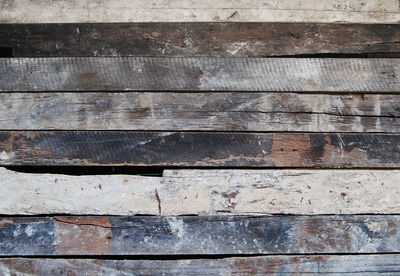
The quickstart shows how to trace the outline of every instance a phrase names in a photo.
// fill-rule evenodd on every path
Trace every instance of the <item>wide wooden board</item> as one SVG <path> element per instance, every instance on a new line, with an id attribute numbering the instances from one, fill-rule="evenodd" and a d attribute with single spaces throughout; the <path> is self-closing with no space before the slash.
<path id="1" fill-rule="evenodd" d="M 216 1 L 208 0 L 204 1 L 182 0 L 178 1 L 138 0 L 64 0 L 54 1 L 48 0 L 34 1 L 26 0 L 12 1 L 8 0 L 1 3 L 0 22 L 11 23 L 60 23 L 83 22 L 184 22 L 239 21 L 266 22 L 270 21 L 297 22 L 325 22 L 396 23 L 400 21 L 400 9 L 397 0 L 349 0 L 342 3 L 337 3 L 326 0 L 307 0 L 299 1 L 287 0 L 281 1 L 255 0 L 224 0 Z"/>
<path id="2" fill-rule="evenodd" d="M 371 134 L 279 133 L 236 133 L 214 132 L 144 132 L 122 131 L 0 131 L 0 165 L 124 165 L 147 166 L 215 167 L 358 167 L 395 168 L 400 167 L 400 136 L 396 134 Z"/>
<path id="3" fill-rule="evenodd" d="M 154 260 L 120 260 L 98 259 L 58 259 L 8 258 L 0 259 L 0 273 L 7 275 L 19 275 L 23 274 L 32 275 L 67 275 L 74 276 L 87 275 L 91 276 L 98 275 L 158 275 L 162 276 L 183 275 L 275 275 L 281 275 L 285 273 L 296 274 L 303 274 L 326 273 L 330 275 L 341 275 L 345 274 L 360 275 L 392 275 L 400 273 L 400 254 L 386 254 L 384 255 L 300 255 L 286 256 L 278 255 L 255 257 L 242 257 L 211 259 Z"/>
<path id="4" fill-rule="evenodd" d="M 39 255 L 43 256 L 58 255 L 195 255 L 226 254 L 230 255 L 257 254 L 364 253 L 397 253 L 400 249 L 400 217 L 397 215 L 389 216 L 357 215 L 355 216 L 288 216 L 256 217 L 236 216 L 208 217 L 202 216 L 156 217 L 137 216 L 131 217 L 75 217 L 7 217 L 0 220 L 0 256 L 10 256 Z"/>
<path id="5" fill-rule="evenodd" d="M 307 215 L 320 214 L 400 214 L 400 186 L 398 182 L 400 175 L 400 170 L 249 170 L 165 170 L 162 177 L 119 175 L 105 175 L 73 176 L 54 174 L 17 173 L 0 168 L 1 193 L 0 198 L 0 213 L 15 215 L 72 214 L 91 215 L 133 215 L 137 214 L 158 215 L 218 215 L 303 214 Z"/>
<path id="6" fill-rule="evenodd" d="M 351 24 L 275 23 L 164 23 L 119 23 L 97 24 L 0 24 L 0 47 L 9 48 L 9 55 L 16 57 L 99 56 L 127 56 L 192 57 L 196 56 L 211 57 L 259 57 L 287 55 L 334 54 L 400 53 L 400 28 L 395 24 Z"/>
<path id="7" fill-rule="evenodd" d="M 400 95 L 358 94 L 307 94 L 285 93 L 184 93 L 153 93 L 149 92 L 111 93 L 104 92 L 60 93 L 0 93 L 0 129 L 5 130 L 152 130 L 175 131 L 229 131 L 322 132 L 349 132 L 400 133 Z"/>
<path id="8" fill-rule="evenodd" d="M 379 58 L 369 59 L 355 58 L 351 59 L 341 58 L 166 58 L 132 57 L 65 57 L 63 58 L 8 58 L 0 59 L 0 91 L 105 91 L 233 91 L 250 91 L 329 92 L 400 92 L 400 58 Z"/>

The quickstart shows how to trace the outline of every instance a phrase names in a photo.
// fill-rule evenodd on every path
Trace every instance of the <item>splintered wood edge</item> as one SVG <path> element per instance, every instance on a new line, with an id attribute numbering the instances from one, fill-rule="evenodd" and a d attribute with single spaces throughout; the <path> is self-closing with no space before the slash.
<path id="1" fill-rule="evenodd" d="M 355 274 L 388 273 L 400 273 L 400 267 L 400 255 L 396 254 L 387 254 L 383 255 L 300 255 L 286 256 L 278 255 L 255 257 L 237 257 L 218 259 L 167 260 L 118 260 L 96 259 L 58 259 L 6 258 L 0 259 L 0 272 L 6 275 L 20 274 L 39 275 L 49 275 L 62 270 L 66 275 L 97 275 L 102 273 L 107 274 L 113 273 L 120 274 L 148 275 L 149 271 L 154 275 L 171 275 L 176 273 L 192 275 L 206 275 L 210 274 L 221 275 L 229 274 L 252 275 L 280 275 L 284 273 L 351 273 Z"/>
<path id="2" fill-rule="evenodd" d="M 346 253 L 350 254 L 363 253 L 398 253 L 400 249 L 400 216 L 394 215 L 300 216 L 260 216 L 256 217 L 240 216 L 175 216 L 171 217 L 149 216 L 115 216 L 31 217 L 7 217 L 0 219 L 0 235 L 3 241 L 0 245 L 0 256 L 20 256 L 39 255 L 44 256 L 61 255 L 199 255 L 228 254 L 232 255 L 253 254 L 333 254 Z"/>
<path id="3" fill-rule="evenodd" d="M 99 1 L 93 2 L 87 1 L 59 1 L 55 2 L 50 0 L 37 2 L 26 1 L 8 1 L 2 4 L 2 13 L 0 17 L 0 22 L 7 23 L 62 23 L 85 22 L 207 22 L 211 21 L 222 22 L 227 21 L 244 22 L 267 22 L 271 21 L 292 22 L 347 22 L 370 23 L 398 23 L 400 18 L 398 1 L 392 0 L 388 1 L 372 0 L 366 2 L 359 0 L 353 0 L 347 4 L 339 5 L 318 1 L 281 1 L 277 4 L 268 3 L 269 1 L 244 2 L 220 1 L 208 1 L 203 5 L 195 5 L 193 1 L 182 1 L 178 4 L 154 1 L 135 1 L 134 5 L 128 1 Z"/>
<path id="4" fill-rule="evenodd" d="M 0 197 L 0 214 L 20 215 L 45 214 L 100 215 L 206 215 L 247 215 L 290 214 L 318 215 L 327 214 L 400 214 L 400 187 L 397 182 L 400 177 L 400 170 L 300 170 L 296 169 L 274 170 L 165 170 L 162 177 L 115 175 L 72 176 L 56 174 L 41 174 L 19 173 L 0 168 L 0 179 L 2 190 Z"/>

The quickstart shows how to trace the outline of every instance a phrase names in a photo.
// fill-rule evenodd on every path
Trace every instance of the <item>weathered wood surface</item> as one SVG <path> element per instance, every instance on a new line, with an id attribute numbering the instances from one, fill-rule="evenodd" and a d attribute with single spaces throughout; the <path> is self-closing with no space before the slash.
<path id="1" fill-rule="evenodd" d="M 205 91 L 263 91 L 318 92 L 322 91 L 339 92 L 400 92 L 400 58 L 353 59 L 337 58 L 207 58 L 166 58 L 132 57 L 65 57 L 63 58 L 8 58 L 0 59 L 0 91 L 105 91 Z"/>
<path id="2" fill-rule="evenodd" d="M 47 23 L 100 22 L 180 22 L 239 21 L 266 22 L 270 21 L 299 22 L 325 22 L 396 23 L 400 21 L 400 9 L 397 0 L 351 0 L 340 3 L 331 1 L 311 0 L 299 1 L 287 0 L 281 1 L 255 0 L 229 1 L 231 0 L 215 1 L 210 0 L 204 1 L 182 0 L 178 1 L 136 0 L 95 0 L 64 0 L 58 1 L 44 0 L 40 1 L 20 0 L 2 0 L 1 5 L 0 22 L 11 23 Z"/>
<path id="3" fill-rule="evenodd" d="M 19 173 L 0 168 L 1 193 L 0 198 L 0 213 L 15 215 L 47 214 L 100 215 L 132 215 L 136 214 L 159 215 L 225 215 L 294 214 L 396 214 L 400 213 L 400 186 L 398 182 L 400 175 L 400 170 L 165 170 L 162 177 L 154 177 L 119 175 L 73 176 L 54 174 L 41 174 Z"/>
<path id="4" fill-rule="evenodd" d="M 301 55 L 330 53 L 335 54 L 400 53 L 400 29 L 398 25 L 366 24 L 336 24 L 284 23 L 164 23 L 159 24 L 131 23 L 87 24 L 6 24 L 0 25 L 0 47 L 10 47 L 14 57 L 106 56 L 133 56 L 188 57 L 198 56 L 209 57 L 260 57 L 282 55 Z"/>
<path id="5" fill-rule="evenodd" d="M 180 132 L 140 132 L 118 131 L 0 131 L 0 165 L 117 165 L 202 167 L 206 166 L 249 167 L 380 167 L 400 167 L 400 136 L 393 134 L 326 134 L 322 133 L 310 134 L 266 133 Z"/>
<path id="6" fill-rule="evenodd" d="M 150 130 L 177 131 L 259 131 L 318 132 L 367 132 L 400 133 L 400 95 L 368 94 L 335 94 L 257 93 L 184 93 L 150 93 L 146 92 L 116 93 L 99 92 L 65 93 L 0 93 L 0 129 L 7 130 Z"/>
<path id="7" fill-rule="evenodd" d="M 345 253 L 397 253 L 400 249 L 400 216 L 353 215 L 351 216 L 274 216 L 270 217 L 218 216 L 208 217 L 202 216 L 156 217 L 137 216 L 131 217 L 106 216 L 92 217 L 7 217 L 0 220 L 0 255 L 7 256 L 40 255 L 175 255 L 242 254 L 266 254 Z"/>
<path id="8" fill-rule="evenodd" d="M 345 274 L 360 275 L 394 275 L 400 273 L 400 254 L 386 254 L 384 255 L 302 255 L 284 256 L 280 255 L 255 257 L 239 257 L 215 259 L 166 260 L 140 260 L 74 259 L 41 259 L 19 258 L 8 258 L 0 259 L 0 273 L 7 275 L 38 275 L 42 276 L 53 275 L 66 275 L 75 276 L 86 275 L 91 276 L 100 275 L 198 275 L 281 275 L 286 273 L 295 274 L 302 274 L 327 273 L 331 275 L 341 275 Z"/>

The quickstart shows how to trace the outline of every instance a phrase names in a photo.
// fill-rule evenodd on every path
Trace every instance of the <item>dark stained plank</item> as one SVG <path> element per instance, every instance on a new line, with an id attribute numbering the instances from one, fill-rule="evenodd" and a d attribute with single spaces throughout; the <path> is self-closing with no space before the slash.
<path id="1" fill-rule="evenodd" d="M 397 24 L 340 24 L 278 23 L 110 23 L 107 24 L 0 24 L 0 47 L 11 47 L 14 57 L 46 57 L 69 56 L 138 56 L 183 57 L 201 56 L 206 57 L 260 57 L 282 55 L 300 55 L 329 53 L 344 54 L 356 54 L 382 52 L 400 52 L 400 30 Z"/>
<path id="2" fill-rule="evenodd" d="M 270 216 L 266 217 L 224 216 L 207 217 L 203 216 L 163 217 L 117 217 L 48 217 L 44 218 L 28 217 L 9 217 L 0 220 L 0 256 L 20 256 L 36 254 L 45 255 L 172 255 L 247 254 L 255 254 L 364 253 L 397 253 L 400 249 L 400 216 L 353 215 L 355 216 Z"/>
<path id="3" fill-rule="evenodd" d="M 328 92 L 400 92 L 400 59 L 394 58 L 383 59 L 377 58 L 370 59 L 348 58 L 207 58 L 160 58 L 138 57 L 68 57 L 64 58 L 5 58 L 0 60 L 0 91 L 105 91 L 251 91 Z"/>
<path id="4" fill-rule="evenodd" d="M 393 134 L 330 134 L 320 133 L 316 134 L 260 133 L 186 132 L 140 132 L 117 131 L 0 131 L 0 165 L 118 165 L 155 166 L 179 166 L 202 167 L 206 166 L 255 167 L 380 167 L 400 167 L 400 136 Z"/>
<path id="5" fill-rule="evenodd" d="M 118 260 L 96 259 L 56 259 L 8 258 L 0 259 L 0 273 L 7 275 L 19 275 L 23 274 L 34 275 L 68 275 L 72 276 L 89 275 L 157 275 L 163 276 L 174 275 L 266 275 L 281 275 L 285 273 L 295 274 L 314 273 L 329 273 L 329 275 L 341 275 L 345 273 L 352 273 L 352 275 L 379 274 L 385 273 L 391 275 L 400 273 L 400 254 L 389 254 L 377 255 L 295 255 L 291 256 L 275 255 L 256 257 L 237 257 L 218 259 L 154 260 Z"/>
<path id="6" fill-rule="evenodd" d="M 363 132 L 400 133 L 400 95 L 356 94 L 307 94 L 285 93 L 184 93 L 156 93 L 146 92 L 112 93 L 103 92 L 61 93 L 0 93 L 0 129 L 7 130 L 152 130 L 175 131 L 249 131 L 328 132 Z"/>

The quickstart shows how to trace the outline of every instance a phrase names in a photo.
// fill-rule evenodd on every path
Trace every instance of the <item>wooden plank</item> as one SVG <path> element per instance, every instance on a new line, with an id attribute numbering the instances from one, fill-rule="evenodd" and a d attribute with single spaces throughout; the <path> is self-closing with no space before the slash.
<path id="1" fill-rule="evenodd" d="M 379 58 L 370 59 L 316 58 L 251 58 L 160 58 L 138 57 L 74 57 L 62 58 L 10 58 L 0 59 L 0 91 L 105 91 L 205 91 L 261 91 L 318 92 L 322 91 L 341 92 L 400 92 L 400 59 L 396 58 L 383 59 Z"/>
<path id="2" fill-rule="evenodd" d="M 116 0 L 99 0 L 95 1 L 87 0 L 83 1 L 73 0 L 54 1 L 48 0 L 36 1 L 20 0 L 18 1 L 3 1 L 1 7 L 0 22 L 9 23 L 61 23 L 84 22 L 196 22 L 223 21 L 232 21 L 273 22 L 277 21 L 290 22 L 325 22 L 396 23 L 400 20 L 400 9 L 397 0 L 349 0 L 341 4 L 334 3 L 328 0 L 322 1 L 315 0 L 293 1 L 288 0 L 278 1 L 259 0 L 255 1 L 235 1 L 225 0 L 216 2 L 209 0 L 198 3 L 192 0 L 174 1 Z"/>
<path id="3" fill-rule="evenodd" d="M 56 259 L 8 258 L 0 259 L 0 272 L 6 275 L 59 275 L 63 273 L 67 275 L 158 275 L 163 276 L 182 274 L 187 275 L 264 275 L 281 275 L 285 273 L 301 274 L 316 273 L 329 273 L 329 275 L 343 275 L 343 273 L 350 273 L 354 275 L 379 275 L 383 273 L 392 275 L 400 273 L 400 256 L 396 254 L 386 254 L 384 255 L 302 255 L 284 256 L 280 255 L 255 257 L 239 257 L 215 259 L 157 260 L 118 260 L 96 259 Z"/>
<path id="4" fill-rule="evenodd" d="M 0 255 L 7 256 L 41 255 L 43 256 L 62 255 L 188 255 L 231 254 L 235 255 L 256 254 L 355 253 L 397 253 L 400 249 L 400 216 L 354 215 L 350 216 L 270 216 L 264 217 L 226 216 L 218 217 L 194 216 L 166 217 L 144 216 L 122 217 L 115 216 L 109 217 L 9 217 L 0 220 Z"/>
<path id="5" fill-rule="evenodd" d="M 160 166 L 203 167 L 207 166 L 248 167 L 370 167 L 400 167 L 400 136 L 393 134 L 324 134 L 256 133 L 190 132 L 144 132 L 110 131 L 0 131 L 0 165 L 111 165 Z"/>
<path id="6" fill-rule="evenodd" d="M 261 57 L 281 55 L 302 55 L 330 53 L 335 54 L 400 53 L 400 28 L 395 24 L 390 25 L 374 24 L 352 24 L 274 23 L 164 23 L 140 23 L 78 24 L 6 24 L 0 25 L 0 47 L 9 47 L 14 57 L 100 56 L 127 56 L 192 57 L 196 56 L 209 57 Z"/>
<path id="7" fill-rule="evenodd" d="M 177 131 L 263 131 L 314 132 L 349 132 L 400 133 L 400 95 L 358 94 L 351 95 L 341 94 L 253 93 L 152 93 L 142 92 L 120 93 L 92 92 L 72 93 L 0 93 L 0 129 L 7 130 L 150 130 Z"/>
<path id="8" fill-rule="evenodd" d="M 15 215 L 69 214 L 78 215 L 133 215 L 137 214 L 158 215 L 219 215 L 302 214 L 308 215 L 317 214 L 400 214 L 400 187 L 397 182 L 400 177 L 400 170 L 165 170 L 162 177 L 153 177 L 117 175 L 71 176 L 56 174 L 41 174 L 19 173 L 0 168 L 0 180 L 2 192 L 0 196 L 0 213 Z"/>

